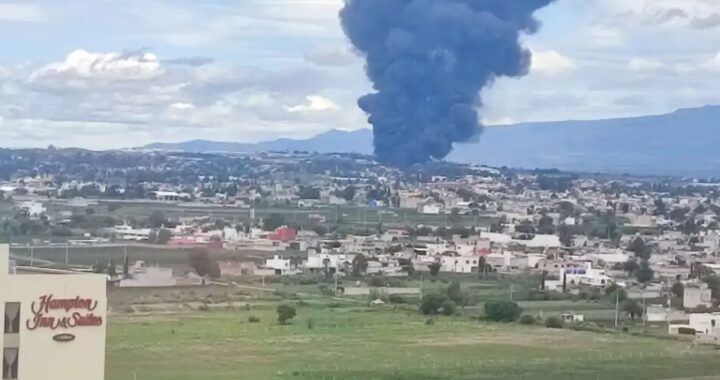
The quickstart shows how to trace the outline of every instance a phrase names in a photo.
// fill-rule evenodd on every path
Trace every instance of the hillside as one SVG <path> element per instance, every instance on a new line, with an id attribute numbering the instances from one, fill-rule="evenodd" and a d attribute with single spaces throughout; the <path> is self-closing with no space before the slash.
<path id="1" fill-rule="evenodd" d="M 531 123 L 486 128 L 478 142 L 458 145 L 448 159 L 453 161 L 523 168 L 554 168 L 579 171 L 694 176 L 720 176 L 720 151 L 716 150 L 713 142 L 720 141 L 720 106 L 707 106 L 702 108 L 683 109 L 664 115 L 585 121 L 570 121 Z M 270 150 L 300 150 L 322 152 L 355 152 L 367 154 L 372 152 L 372 132 L 366 129 L 350 132 L 333 130 L 306 140 L 282 139 L 254 144 L 204 141 L 199 140 L 173 144 L 152 144 L 144 148 L 200 152 L 254 152 Z"/>

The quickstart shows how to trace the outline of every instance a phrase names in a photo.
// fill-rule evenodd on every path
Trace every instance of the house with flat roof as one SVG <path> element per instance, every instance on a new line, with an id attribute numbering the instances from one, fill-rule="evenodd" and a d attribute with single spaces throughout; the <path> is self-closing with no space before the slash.
<path id="1" fill-rule="evenodd" d="M 88 274 L 17 274 L 10 268 L 9 245 L 0 245 L 0 311 L 4 320 L 0 341 L 3 380 L 42 380 L 53 379 L 104 380 L 107 312 L 106 279 L 104 275 Z"/>

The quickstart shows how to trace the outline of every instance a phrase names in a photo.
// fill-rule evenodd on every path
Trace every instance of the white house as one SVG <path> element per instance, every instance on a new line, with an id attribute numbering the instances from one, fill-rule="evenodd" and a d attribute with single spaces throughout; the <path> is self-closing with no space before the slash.
<path id="1" fill-rule="evenodd" d="M 686 309 L 694 309 L 700 307 L 705 307 L 709 308 L 712 307 L 712 291 L 708 287 L 707 283 L 701 282 L 689 282 L 684 284 L 683 291 L 683 307 Z"/>
<path id="2" fill-rule="evenodd" d="M 130 225 L 124 224 L 114 228 L 114 232 L 119 239 L 124 240 L 128 240 L 139 241 L 148 240 L 151 233 L 151 229 L 147 228 L 143 229 L 133 229 Z"/>
<path id="3" fill-rule="evenodd" d="M 562 272 L 566 279 L 567 284 L 571 285 L 575 284 L 580 285 L 580 284 L 601 287 L 609 286 L 613 281 L 613 279 L 607 275 L 605 269 L 593 269 L 591 263 L 587 263 L 584 267 L 581 266 L 573 268 L 565 268 Z"/>
<path id="4" fill-rule="evenodd" d="M 441 272 L 462 273 L 468 273 L 477 272 L 479 264 L 479 256 L 441 256 Z"/>
<path id="5" fill-rule="evenodd" d="M 118 285 L 120 287 L 170 287 L 175 286 L 179 283 L 173 276 L 173 268 L 157 267 L 147 267 L 143 261 L 137 261 L 130 269 L 130 277 L 128 278 L 122 279 Z"/>
<path id="6" fill-rule="evenodd" d="M 273 270 L 276 275 L 291 275 L 299 273 L 297 269 L 292 266 L 290 259 L 285 259 L 280 256 L 276 255 L 271 259 L 267 259 L 265 263 L 266 267 Z"/>
<path id="7" fill-rule="evenodd" d="M 29 201 L 21 203 L 20 208 L 23 212 L 25 212 L 30 219 L 38 220 L 38 219 L 47 212 L 47 210 L 42 203 L 33 201 Z"/>

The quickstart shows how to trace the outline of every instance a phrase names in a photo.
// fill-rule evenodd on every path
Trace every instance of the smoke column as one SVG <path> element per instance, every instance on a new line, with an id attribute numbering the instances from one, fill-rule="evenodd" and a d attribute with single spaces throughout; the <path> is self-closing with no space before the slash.
<path id="1" fill-rule="evenodd" d="M 451 152 L 453 143 L 468 141 L 481 132 L 481 127 L 476 109 L 481 106 L 480 91 L 498 76 L 517 77 L 528 74 L 531 61 L 531 53 L 519 44 L 520 33 L 533 34 L 539 29 L 539 23 L 532 14 L 555 0 L 346 0 L 340 15 L 343 28 L 354 47 L 365 55 L 367 75 L 373 83 L 375 92 L 361 97 L 357 103 L 369 116 L 369 123 L 373 125 L 376 158 L 382 163 L 399 166 L 404 166 L 443 158 Z"/>

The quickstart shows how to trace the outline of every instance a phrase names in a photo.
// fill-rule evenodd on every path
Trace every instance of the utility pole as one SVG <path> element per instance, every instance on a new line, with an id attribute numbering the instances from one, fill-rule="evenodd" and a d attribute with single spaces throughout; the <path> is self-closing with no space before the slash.
<path id="1" fill-rule="evenodd" d="M 65 265 L 68 266 L 69 266 L 69 246 L 66 242 L 65 253 Z"/>
<path id="2" fill-rule="evenodd" d="M 423 291 L 423 273 L 421 273 L 420 276 L 420 298 L 419 302 L 420 304 L 422 303 Z"/>
<path id="3" fill-rule="evenodd" d="M 615 315 L 615 319 L 614 324 L 615 322 L 615 326 L 616 330 L 618 326 L 619 310 L 619 292 L 616 292 L 616 300 Z"/>
<path id="4" fill-rule="evenodd" d="M 335 272 L 335 292 L 334 290 L 335 297 L 338 297 L 338 270 L 337 263 L 336 261 Z"/>

